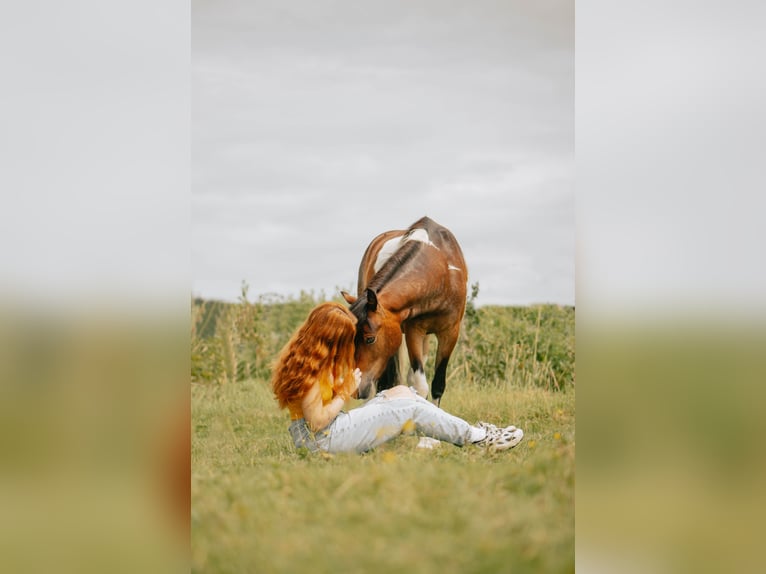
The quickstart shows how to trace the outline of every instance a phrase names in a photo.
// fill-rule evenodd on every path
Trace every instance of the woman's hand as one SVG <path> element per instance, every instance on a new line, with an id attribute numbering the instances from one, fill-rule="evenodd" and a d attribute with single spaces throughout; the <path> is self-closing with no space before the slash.
<path id="1" fill-rule="evenodd" d="M 360 368 L 355 368 L 353 372 L 353 388 L 349 390 L 352 395 L 357 390 L 361 382 L 362 374 Z"/>
<path id="2" fill-rule="evenodd" d="M 338 389 L 337 394 L 346 401 L 355 393 L 361 381 L 361 371 L 357 367 L 352 373 L 352 377 L 344 377 L 342 380 L 342 386 Z"/>

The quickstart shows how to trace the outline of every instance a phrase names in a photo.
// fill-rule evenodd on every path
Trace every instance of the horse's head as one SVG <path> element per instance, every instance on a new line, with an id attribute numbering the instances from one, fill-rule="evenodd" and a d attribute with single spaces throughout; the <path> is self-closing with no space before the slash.
<path id="1" fill-rule="evenodd" d="M 344 299 L 351 305 L 350 309 L 358 319 L 355 343 L 355 358 L 356 366 L 362 371 L 362 378 L 358 391 L 358 398 L 363 399 L 368 399 L 376 393 L 378 380 L 385 371 L 388 360 L 397 352 L 402 340 L 401 326 L 398 317 L 378 304 L 376 292 L 368 288 L 364 296 L 357 299 L 348 293 L 342 292 Z"/>

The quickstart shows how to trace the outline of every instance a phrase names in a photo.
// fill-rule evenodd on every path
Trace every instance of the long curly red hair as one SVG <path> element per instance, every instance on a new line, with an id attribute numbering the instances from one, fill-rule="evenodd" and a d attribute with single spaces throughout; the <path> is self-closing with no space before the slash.
<path id="1" fill-rule="evenodd" d="M 272 388 L 281 408 L 286 408 L 289 403 L 299 402 L 312 385 L 331 376 L 337 388 L 341 376 L 350 376 L 354 368 L 354 342 L 357 318 L 344 306 L 333 301 L 319 305 L 313 309 L 306 320 L 281 351 L 274 366 L 272 378 Z"/>

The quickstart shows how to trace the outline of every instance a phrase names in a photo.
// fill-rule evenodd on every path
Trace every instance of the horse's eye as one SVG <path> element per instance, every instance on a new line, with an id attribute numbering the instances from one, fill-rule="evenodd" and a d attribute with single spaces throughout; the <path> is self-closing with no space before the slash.
<path id="1" fill-rule="evenodd" d="M 374 336 L 367 336 L 369 337 L 365 337 L 364 342 L 365 340 L 365 344 L 369 345 L 374 343 L 376 339 L 376 337 Z"/>

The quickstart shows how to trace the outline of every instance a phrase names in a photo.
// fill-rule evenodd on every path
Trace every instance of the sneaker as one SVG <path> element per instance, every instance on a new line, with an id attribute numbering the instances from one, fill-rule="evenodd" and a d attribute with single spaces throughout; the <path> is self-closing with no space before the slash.
<path id="1" fill-rule="evenodd" d="M 480 447 L 484 447 L 493 451 L 500 451 L 512 448 L 521 442 L 524 434 L 522 430 L 512 425 L 504 428 L 499 428 L 495 425 L 481 421 L 476 424 L 476 426 L 485 430 L 487 434 L 485 438 L 472 444 Z"/>
<path id="2" fill-rule="evenodd" d="M 496 431 L 498 427 L 496 425 L 482 421 L 479 421 L 475 426 L 486 430 L 488 431 L 491 429 Z"/>
<path id="3" fill-rule="evenodd" d="M 418 445 L 417 443 L 417 448 L 426 449 L 432 449 L 439 446 L 441 444 L 439 440 L 433 438 L 422 436 L 419 440 Z"/>

